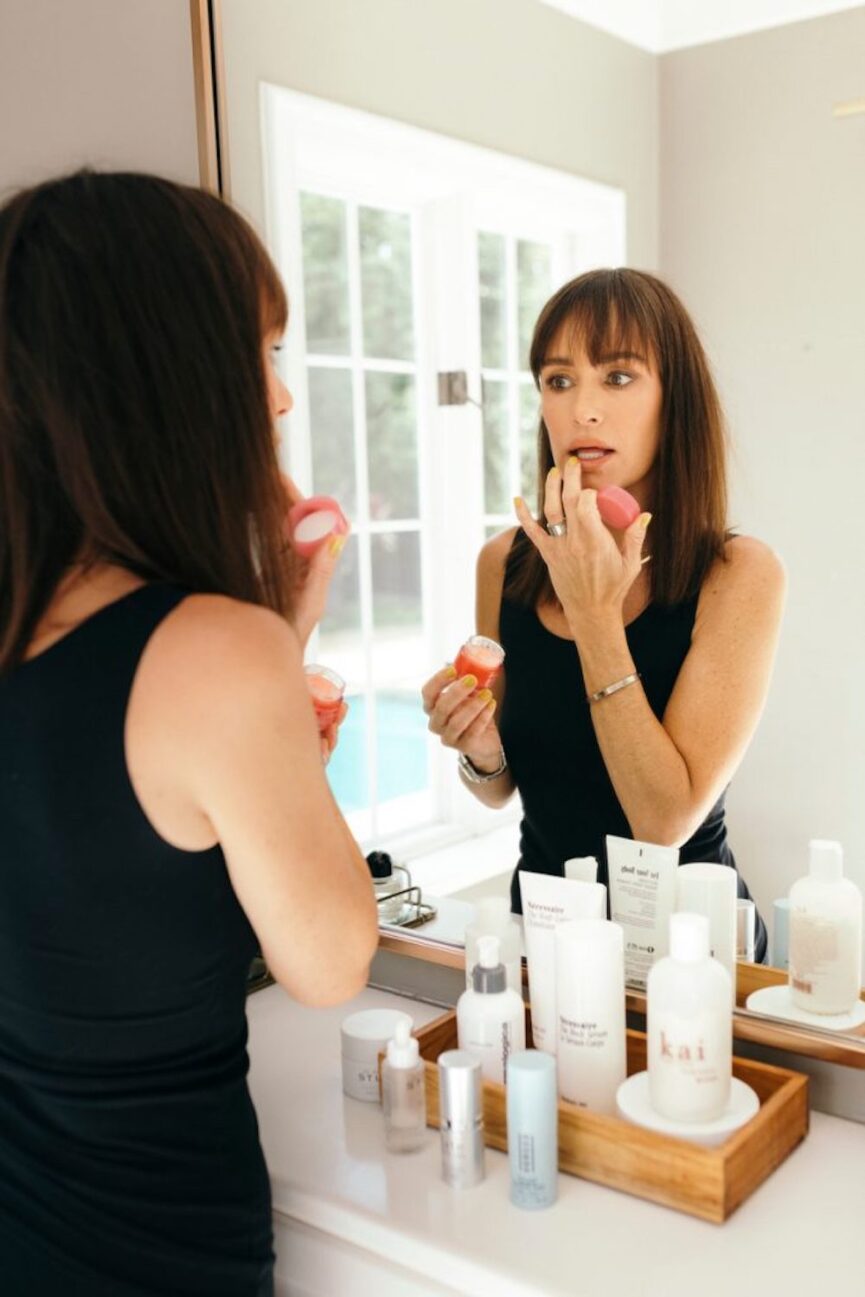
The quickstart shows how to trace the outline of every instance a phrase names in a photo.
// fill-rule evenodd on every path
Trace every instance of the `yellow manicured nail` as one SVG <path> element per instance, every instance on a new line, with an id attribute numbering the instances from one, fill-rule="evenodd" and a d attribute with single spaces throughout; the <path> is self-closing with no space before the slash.
<path id="1" fill-rule="evenodd" d="M 548 470 L 548 478 L 554 478 L 559 476 L 559 471 L 558 466 L 554 465 Z"/>
<path id="2" fill-rule="evenodd" d="M 580 462 L 577 456 L 572 455 L 568 457 L 567 463 L 568 465 L 579 464 Z"/>
<path id="3" fill-rule="evenodd" d="M 487 704 L 486 710 L 492 713 L 496 710 L 497 702 L 494 698 Z"/>
<path id="4" fill-rule="evenodd" d="M 518 496 L 513 498 L 513 506 L 517 512 L 524 504 L 523 498 Z"/>
<path id="5" fill-rule="evenodd" d="M 476 676 L 469 674 L 462 678 L 461 683 L 465 686 L 471 689 L 475 688 L 478 682 Z"/>
<path id="6" fill-rule="evenodd" d="M 346 542 L 346 535 L 339 535 L 332 538 L 329 545 L 329 552 L 332 557 L 338 557 L 342 550 Z"/>
<path id="7" fill-rule="evenodd" d="M 485 702 L 489 701 L 492 697 L 492 690 L 485 688 L 478 691 L 477 698 Z"/>
<path id="8" fill-rule="evenodd" d="M 451 679 L 455 679 L 457 675 L 457 672 L 453 664 L 448 664 L 445 671 L 446 678 Z"/>
<path id="9" fill-rule="evenodd" d="M 640 516 L 639 520 L 642 528 L 645 532 L 652 518 L 652 514 L 648 512 L 643 512 Z"/>

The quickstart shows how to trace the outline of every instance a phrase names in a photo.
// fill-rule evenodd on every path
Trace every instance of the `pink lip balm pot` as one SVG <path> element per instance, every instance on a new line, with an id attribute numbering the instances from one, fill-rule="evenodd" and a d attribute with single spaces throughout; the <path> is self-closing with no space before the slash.
<path id="1" fill-rule="evenodd" d="M 345 681 L 335 672 L 318 664 L 311 664 L 304 667 L 306 681 L 318 722 L 320 732 L 324 733 L 338 718 L 345 691 Z"/>
<path id="2" fill-rule="evenodd" d="M 623 488 L 616 486 L 607 486 L 597 492 L 597 506 L 602 519 L 607 525 L 617 530 L 623 530 L 630 526 L 641 513 L 641 507 L 633 496 Z"/>
<path id="3" fill-rule="evenodd" d="M 312 496 L 301 501 L 292 507 L 288 514 L 288 526 L 296 550 L 303 557 L 311 557 L 322 543 L 332 534 L 345 534 L 348 530 L 348 524 L 338 504 L 333 498 L 326 496 Z"/>

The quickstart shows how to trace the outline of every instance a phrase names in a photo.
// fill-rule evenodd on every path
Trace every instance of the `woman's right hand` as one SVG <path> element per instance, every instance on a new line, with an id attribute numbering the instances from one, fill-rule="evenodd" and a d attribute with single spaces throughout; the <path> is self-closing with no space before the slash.
<path id="1" fill-rule="evenodd" d="M 300 581 L 296 595 L 294 619 L 295 629 L 304 650 L 312 633 L 325 611 L 328 592 L 338 559 L 347 539 L 347 533 L 333 535 L 321 543 L 310 559 L 297 558 Z M 299 503 L 304 497 L 292 479 L 287 474 L 281 473 L 286 502 L 286 514 L 293 505 Z M 291 544 L 291 536 L 286 532 L 286 540 Z"/>
<path id="2" fill-rule="evenodd" d="M 453 748 L 467 756 L 479 771 L 496 769 L 499 765 L 502 747 L 499 732 L 494 720 L 496 701 L 489 689 L 478 690 L 476 678 L 470 674 L 457 679 L 454 667 L 450 664 L 426 681 L 422 688 L 423 708 L 429 719 L 428 730 L 439 737 L 445 746 Z"/>

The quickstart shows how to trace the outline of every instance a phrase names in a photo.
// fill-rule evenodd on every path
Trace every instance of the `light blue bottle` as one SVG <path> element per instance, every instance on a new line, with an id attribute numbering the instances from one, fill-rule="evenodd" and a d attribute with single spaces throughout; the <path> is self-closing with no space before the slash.
<path id="1" fill-rule="evenodd" d="M 556 1201 L 558 1188 L 558 1127 L 556 1059 L 543 1051 L 530 1049 L 512 1053 L 509 1057 L 506 1088 L 508 1145 L 511 1180 L 511 1202 L 518 1207 L 531 1210 L 549 1207 Z"/>

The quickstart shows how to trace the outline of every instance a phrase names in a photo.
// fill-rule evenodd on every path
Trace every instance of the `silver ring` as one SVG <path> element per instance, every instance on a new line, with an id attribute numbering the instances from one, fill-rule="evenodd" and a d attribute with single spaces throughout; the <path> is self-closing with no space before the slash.
<path id="1" fill-rule="evenodd" d="M 563 520 L 551 523 L 547 522 L 547 531 L 552 536 L 559 537 L 565 535 L 567 532 L 567 526 L 566 521 Z"/>

